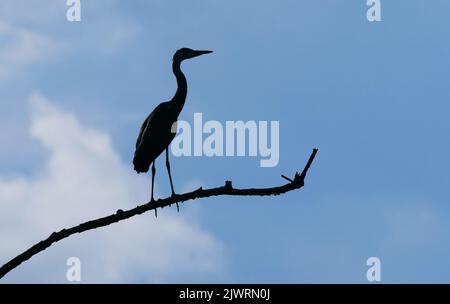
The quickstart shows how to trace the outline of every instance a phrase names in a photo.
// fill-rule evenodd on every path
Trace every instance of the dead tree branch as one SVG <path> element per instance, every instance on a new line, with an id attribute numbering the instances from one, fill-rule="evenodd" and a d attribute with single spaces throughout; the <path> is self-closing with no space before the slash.
<path id="1" fill-rule="evenodd" d="M 294 190 L 298 189 L 304 186 L 304 180 L 309 169 L 316 155 L 318 149 L 314 149 L 308 161 L 301 174 L 296 173 L 293 180 L 283 175 L 282 177 L 290 182 L 282 186 L 267 188 L 261 188 L 239 189 L 233 187 L 231 181 L 226 181 L 224 186 L 215 188 L 207 189 L 200 188 L 191 192 L 149 202 L 126 211 L 118 209 L 116 213 L 108 216 L 92 220 L 73 227 L 52 233 L 48 238 L 37 243 L 5 264 L 0 269 L 0 279 L 12 270 L 35 255 L 51 246 L 53 244 L 74 234 L 103 227 L 144 213 L 151 210 L 156 210 L 173 204 L 180 203 L 190 200 L 222 195 L 243 196 L 262 196 L 279 195 Z"/>

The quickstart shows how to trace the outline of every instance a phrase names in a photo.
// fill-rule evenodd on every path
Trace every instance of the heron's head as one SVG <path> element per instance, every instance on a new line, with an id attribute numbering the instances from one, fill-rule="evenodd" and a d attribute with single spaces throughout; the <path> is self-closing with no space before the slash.
<path id="1" fill-rule="evenodd" d="M 212 53 L 212 51 L 204 50 L 195 50 L 188 48 L 181 48 L 175 52 L 173 59 L 176 62 L 180 62 L 186 59 L 189 59 L 206 54 Z"/>

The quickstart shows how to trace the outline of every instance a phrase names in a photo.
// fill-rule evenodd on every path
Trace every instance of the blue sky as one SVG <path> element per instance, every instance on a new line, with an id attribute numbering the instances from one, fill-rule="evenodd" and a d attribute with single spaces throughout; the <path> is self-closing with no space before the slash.
<path id="1" fill-rule="evenodd" d="M 280 163 L 275 168 L 260 168 L 257 158 L 172 158 L 172 172 L 177 192 L 221 185 L 228 178 L 238 187 L 270 186 L 284 183 L 279 174 L 292 175 L 303 167 L 313 147 L 320 149 L 303 189 L 273 198 L 213 198 L 184 204 L 179 215 L 172 209 L 162 210 L 157 221 L 151 214 L 61 242 L 20 267 L 5 279 L 9 282 L 65 282 L 66 257 L 79 256 L 83 264 L 83 282 L 116 282 L 359 283 L 366 282 L 366 259 L 375 255 L 382 260 L 382 282 L 449 282 L 450 231 L 448 158 L 450 147 L 448 118 L 450 93 L 448 0 L 382 1 L 382 23 L 367 22 L 365 1 L 170 1 L 124 1 L 104 0 L 82 1 L 82 22 L 67 23 L 65 1 L 3 1 L 0 5 L 0 144 L 0 205 L 4 211 L 0 215 L 1 261 L 5 261 L 54 230 L 122 208 L 129 208 L 149 198 L 149 176 L 133 174 L 131 162 L 135 141 L 141 122 L 159 102 L 170 99 L 176 89 L 170 62 L 174 51 L 181 47 L 212 49 L 214 53 L 182 64 L 189 83 L 188 98 L 180 119 L 192 121 L 194 112 L 202 112 L 205 120 L 280 120 Z M 163 159 L 159 159 L 156 180 L 158 196 L 167 196 L 170 190 Z M 59 159 L 70 159 L 72 166 L 60 167 Z"/>

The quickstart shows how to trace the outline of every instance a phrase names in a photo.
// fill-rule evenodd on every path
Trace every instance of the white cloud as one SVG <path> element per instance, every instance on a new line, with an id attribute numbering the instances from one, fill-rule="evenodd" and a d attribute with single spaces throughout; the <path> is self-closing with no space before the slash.
<path id="1" fill-rule="evenodd" d="M 114 150 L 107 134 L 82 126 L 75 116 L 56 107 L 39 95 L 33 95 L 30 99 L 32 118 L 30 131 L 33 137 L 49 151 L 48 161 L 42 165 L 42 170 L 31 177 L 25 177 L 8 180 L 0 176 L 0 247 L 1 263 L 14 256 L 37 241 L 48 236 L 51 232 L 78 224 L 83 221 L 113 213 L 118 209 L 129 209 L 149 198 L 149 179 L 133 173 L 130 165 L 123 164 Z M 195 213 L 185 212 L 189 207 L 184 207 L 181 213 L 177 214 L 174 208 L 161 210 L 157 219 L 150 215 L 144 215 L 104 228 L 72 237 L 57 244 L 19 267 L 5 278 L 10 282 L 65 282 L 66 259 L 71 256 L 79 256 L 82 262 L 82 278 L 84 282 L 124 282 L 137 279 L 144 282 L 159 282 L 191 275 L 220 273 L 223 261 L 222 244 L 195 223 Z"/>
<path id="2" fill-rule="evenodd" d="M 113 54 L 128 44 L 133 37 L 138 33 L 139 27 L 133 20 L 123 15 L 118 8 L 118 2 L 114 0 L 104 1 L 91 1 L 82 4 L 82 16 L 87 16 L 79 23 L 69 23 L 66 19 L 66 14 L 68 7 L 64 1 L 44 0 L 40 1 L 24 0 L 2 0 L 0 7 L 0 79 L 8 79 L 37 63 L 47 62 L 52 59 L 57 59 L 74 54 L 87 53 L 93 56 L 101 56 Z"/>
<path id="3" fill-rule="evenodd" d="M 51 37 L 34 31 L 14 26 L 15 25 L 0 22 L 0 39 L 2 43 L 0 46 L 0 79 L 4 79 L 14 75 L 30 65 L 49 59 L 63 49 L 63 43 L 57 41 Z"/>

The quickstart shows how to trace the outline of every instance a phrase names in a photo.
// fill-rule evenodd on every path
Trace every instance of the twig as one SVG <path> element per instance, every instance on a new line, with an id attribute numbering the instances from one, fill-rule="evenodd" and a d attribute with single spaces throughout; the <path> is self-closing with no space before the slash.
<path id="1" fill-rule="evenodd" d="M 295 183 L 293 182 L 295 181 L 290 178 L 284 175 L 282 175 L 280 176 L 291 183 Z"/>
<path id="2" fill-rule="evenodd" d="M 46 239 L 41 241 L 0 267 L 0 279 L 12 270 L 35 255 L 51 246 L 51 245 L 76 233 L 80 233 L 109 225 L 132 217 L 158 208 L 162 208 L 174 204 L 196 199 L 222 195 L 245 196 L 262 196 L 279 195 L 303 187 L 306 174 L 314 159 L 318 149 L 314 149 L 304 169 L 300 175 L 296 173 L 294 180 L 289 179 L 289 183 L 281 186 L 268 188 L 261 188 L 241 189 L 233 188 L 231 181 L 226 181 L 224 186 L 210 189 L 204 189 L 200 188 L 194 191 L 185 194 L 177 195 L 147 203 L 126 211 L 119 209 L 115 214 L 85 222 L 79 225 L 53 233 Z"/>

